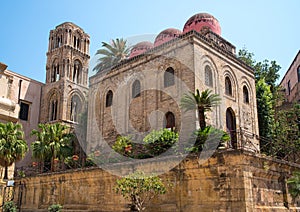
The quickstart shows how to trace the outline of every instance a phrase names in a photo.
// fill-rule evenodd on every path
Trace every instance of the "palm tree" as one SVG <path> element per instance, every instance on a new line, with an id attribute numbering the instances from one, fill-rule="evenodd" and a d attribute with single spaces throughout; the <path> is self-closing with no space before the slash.
<path id="1" fill-rule="evenodd" d="M 198 114 L 198 118 L 200 129 L 202 129 L 203 130 L 206 126 L 205 116 L 205 112 L 210 111 L 212 107 L 219 105 L 221 99 L 218 94 L 212 94 L 212 91 L 208 89 L 205 90 L 200 93 L 198 89 L 196 89 L 196 93 L 195 95 L 192 91 L 186 94 L 185 93 L 181 99 L 181 103 L 180 104 L 181 108 L 185 110 L 186 111 L 193 110 L 197 110 Z"/>
<path id="2" fill-rule="evenodd" d="M 72 138 L 72 135 L 68 132 L 69 128 L 65 125 L 63 125 L 59 123 L 54 123 L 56 124 L 39 124 L 39 131 L 35 130 L 32 131 L 32 135 L 36 135 L 37 139 L 32 145 L 33 157 L 39 159 L 39 160 L 44 162 L 47 157 L 51 157 L 51 171 L 55 171 L 55 162 L 57 158 L 60 158 L 62 161 L 65 156 L 64 153 L 66 152 L 65 149 L 70 146 L 70 142 Z"/>
<path id="3" fill-rule="evenodd" d="M 32 157 L 39 160 L 40 173 L 41 172 L 43 172 L 44 168 L 44 163 L 47 157 L 50 157 L 50 151 L 48 138 L 46 135 L 47 130 L 46 129 L 46 125 L 42 124 L 39 124 L 38 126 L 40 130 L 32 130 L 31 135 L 35 135 L 36 137 L 36 141 L 34 141 L 31 145 L 32 153 Z"/>
<path id="4" fill-rule="evenodd" d="M 99 63 L 95 66 L 93 70 L 95 70 L 98 72 L 113 66 L 125 59 L 126 59 L 131 49 L 127 47 L 127 41 L 122 38 L 121 39 L 117 38 L 116 40 L 112 40 L 112 44 L 109 44 L 105 42 L 102 42 L 102 47 L 105 47 L 101 49 L 99 49 L 96 53 L 96 55 L 102 55 L 102 56 L 98 61 Z"/>
<path id="5" fill-rule="evenodd" d="M 24 136 L 24 132 L 22 131 L 22 127 L 21 125 L 17 123 L 15 124 L 11 122 L 9 122 L 5 124 L 4 123 L 0 123 L 0 165 L 6 168 L 5 169 L 4 179 L 8 179 L 8 166 L 10 166 L 15 162 L 17 162 L 21 160 L 25 155 L 28 149 L 28 146 L 26 142 L 23 138 Z"/>
<path id="6" fill-rule="evenodd" d="M 55 165 L 54 167 L 55 159 L 60 158 L 64 158 L 63 152 L 66 152 L 62 149 L 64 149 L 68 146 L 70 146 L 70 142 L 72 137 L 72 134 L 68 132 L 69 128 L 65 125 L 63 125 L 59 123 L 54 123 L 56 124 L 48 125 L 49 140 L 50 140 L 49 146 L 51 154 L 51 171 L 55 171 Z"/>

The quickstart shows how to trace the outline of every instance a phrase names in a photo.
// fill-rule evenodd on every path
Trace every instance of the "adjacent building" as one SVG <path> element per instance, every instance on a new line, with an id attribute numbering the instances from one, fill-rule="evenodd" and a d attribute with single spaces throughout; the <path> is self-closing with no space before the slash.
<path id="1" fill-rule="evenodd" d="M 286 101 L 290 103 L 298 102 L 299 104 L 300 100 L 300 49 L 297 54 L 286 73 L 285 74 L 280 84 L 284 89 L 285 93 Z"/>

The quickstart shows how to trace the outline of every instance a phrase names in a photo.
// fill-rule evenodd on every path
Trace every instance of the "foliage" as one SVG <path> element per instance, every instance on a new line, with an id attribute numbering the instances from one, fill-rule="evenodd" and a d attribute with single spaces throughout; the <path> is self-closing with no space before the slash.
<path id="1" fill-rule="evenodd" d="M 164 128 L 165 129 L 158 130 L 154 130 L 144 137 L 143 142 L 145 142 L 146 145 L 145 145 L 151 155 L 154 156 L 158 155 L 166 151 L 175 144 L 178 140 L 178 133 L 176 132 L 174 132 Z"/>
<path id="2" fill-rule="evenodd" d="M 59 204 L 51 204 L 53 205 L 49 206 L 48 211 L 51 212 L 60 212 L 63 207 Z"/>
<path id="3" fill-rule="evenodd" d="M 95 55 L 102 55 L 102 56 L 99 60 L 98 58 L 98 63 L 94 68 L 93 70 L 95 70 L 99 72 L 106 69 L 111 67 L 117 64 L 121 61 L 125 59 L 128 55 L 130 51 L 130 50 L 127 46 L 127 41 L 122 38 L 121 39 L 117 38 L 116 40 L 112 40 L 112 44 L 105 43 L 107 42 L 102 42 L 102 46 L 103 48 L 98 50 Z"/>
<path id="4" fill-rule="evenodd" d="M 279 78 L 280 77 L 279 72 L 281 68 L 276 62 L 277 61 L 270 61 L 265 59 L 263 62 L 256 62 L 254 58 L 254 54 L 249 52 L 247 49 L 244 48 L 238 51 L 238 58 L 254 69 L 255 79 L 256 79 L 256 83 L 260 80 L 264 78 L 266 83 L 271 86 L 270 88 L 273 95 L 276 91 L 276 82 Z"/>
<path id="5" fill-rule="evenodd" d="M 294 172 L 292 177 L 287 180 L 287 183 L 289 187 L 289 190 L 288 188 L 290 195 L 291 193 L 292 198 L 294 199 L 300 196 L 300 172 L 298 171 L 299 172 Z"/>
<path id="6" fill-rule="evenodd" d="M 15 124 L 11 122 L 9 122 L 5 124 L 4 123 L 0 123 L 0 166 L 6 167 L 5 168 L 5 172 L 4 179 L 7 179 L 7 168 L 15 162 L 20 161 L 25 155 L 28 150 L 28 146 L 26 142 L 23 138 L 24 136 L 24 132 L 22 131 L 22 127 L 19 123 Z"/>
<path id="7" fill-rule="evenodd" d="M 166 187 L 160 178 L 157 176 L 152 175 L 148 176 L 143 173 L 144 172 L 138 171 L 134 173 L 133 173 L 118 180 L 117 180 L 115 188 L 114 188 L 116 192 L 117 193 L 121 194 L 124 198 L 130 200 L 131 202 L 131 210 L 135 210 L 140 211 L 145 210 L 145 206 L 144 205 L 152 199 L 160 194 L 165 194 L 166 192 Z"/>
<path id="8" fill-rule="evenodd" d="M 274 132 L 275 130 L 275 135 L 270 146 L 268 146 L 269 154 L 278 158 L 288 160 L 288 161 L 299 162 L 300 156 L 299 158 L 300 146 L 300 104 L 294 104 L 293 108 L 281 110 L 276 111 L 275 116 L 275 125 Z"/>
<path id="9" fill-rule="evenodd" d="M 58 123 L 53 124 L 39 124 L 38 126 L 39 130 L 32 130 L 31 135 L 36 135 L 36 141 L 31 144 L 32 150 L 32 156 L 42 162 L 45 162 L 46 158 L 51 158 L 51 171 L 55 171 L 56 161 L 59 160 L 63 162 L 65 157 L 69 156 L 72 152 L 71 148 L 71 142 L 73 135 L 69 132 L 69 128 L 65 125 Z"/>
<path id="10" fill-rule="evenodd" d="M 17 212 L 17 207 L 13 201 L 7 201 L 9 202 L 5 202 L 3 206 L 3 212 Z"/>
<path id="11" fill-rule="evenodd" d="M 204 149 L 214 149 L 218 147 L 225 146 L 225 143 L 229 141 L 230 140 L 230 136 L 225 132 L 223 130 L 217 129 L 211 126 L 208 126 L 203 129 L 199 129 L 194 132 L 192 138 L 194 142 L 194 146 L 190 148 L 186 148 L 186 150 L 193 153 L 197 153 L 203 150 Z"/>
<path id="12" fill-rule="evenodd" d="M 190 111 L 190 110 L 194 111 L 197 110 L 198 114 L 198 119 L 200 128 L 203 129 L 206 127 L 205 114 L 205 112 L 213 110 L 211 108 L 216 106 L 220 104 L 221 99 L 218 94 L 212 94 L 212 91 L 208 89 L 205 90 L 200 93 L 198 89 L 196 89 L 196 94 L 192 92 L 183 95 L 180 105 L 182 109 L 186 111 Z"/>
<path id="13" fill-rule="evenodd" d="M 130 137 L 128 136 L 118 136 L 117 139 L 112 148 L 117 152 L 123 155 L 128 156 L 129 156 L 132 151 L 132 142 Z"/>
<path id="14" fill-rule="evenodd" d="M 258 117 L 259 133 L 262 138 L 267 139 L 272 139 L 272 138 L 274 134 L 274 104 L 273 95 L 270 89 L 270 86 L 265 83 L 264 79 L 261 79 L 257 82 L 256 87 L 257 108 L 258 110 Z M 265 144 L 266 146 L 265 140 L 261 140 L 261 148 L 264 149 Z"/>

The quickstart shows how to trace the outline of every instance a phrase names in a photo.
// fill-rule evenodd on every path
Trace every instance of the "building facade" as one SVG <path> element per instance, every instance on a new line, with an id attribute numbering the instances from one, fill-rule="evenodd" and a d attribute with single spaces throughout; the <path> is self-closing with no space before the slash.
<path id="1" fill-rule="evenodd" d="M 46 67 L 46 80 L 45 84 L 20 75 L 11 71 L 6 70 L 7 66 L 0 62 L 0 122 L 18 122 L 22 124 L 26 140 L 29 147 L 35 138 L 30 135 L 31 131 L 38 128 L 38 123 L 51 123 L 60 122 L 72 127 L 78 122 L 79 114 L 81 114 L 86 106 L 86 98 L 88 90 L 88 80 L 89 50 L 89 35 L 84 32 L 81 28 L 74 24 L 66 21 L 65 23 L 58 25 L 55 29 L 50 31 Z M 25 158 L 16 164 L 17 168 L 25 169 L 32 164 L 31 151 L 26 154 Z M 10 170 L 10 174 L 9 178 L 13 178 L 14 168 L 14 164 Z M 0 178 L 2 180 L 4 169 L 0 168 Z"/>
<path id="2" fill-rule="evenodd" d="M 280 84 L 280 86 L 284 88 L 285 92 L 285 95 L 287 102 L 291 103 L 298 102 L 299 104 L 300 100 L 300 51 L 298 51 L 298 52 L 292 63 L 287 71 L 284 76 Z"/>
<path id="3" fill-rule="evenodd" d="M 254 71 L 235 56 L 235 47 L 221 36 L 221 29 L 218 21 L 212 15 L 201 13 L 193 16 L 188 20 L 181 31 L 177 29 L 166 29 L 157 36 L 154 43 L 144 42 L 139 43 L 134 46 L 128 59 L 108 70 L 102 71 L 90 78 L 88 130 L 88 141 L 92 150 L 100 146 L 102 142 L 112 144 L 118 135 L 143 135 L 153 129 L 170 128 L 179 132 L 182 140 L 186 140 L 197 127 L 197 113 L 185 113 L 180 107 L 180 100 L 185 93 L 190 92 L 195 93 L 196 89 L 202 90 L 209 89 L 222 98 L 221 104 L 206 115 L 208 124 L 227 131 L 232 137 L 227 147 L 248 149 L 259 152 L 259 142 L 254 135 L 258 135 L 258 129 Z"/>
<path id="4" fill-rule="evenodd" d="M 29 135 L 33 129 L 36 129 L 39 122 L 41 93 L 43 84 L 39 82 L 18 74 L 8 70 L 6 65 L 0 63 L 3 68 L 0 73 L 0 122 L 4 123 L 8 122 L 12 122 L 14 123 L 19 122 L 22 126 L 24 133 L 24 138 L 27 142 L 29 146 L 34 139 Z M 23 160 L 19 162 L 19 166 L 22 166 L 31 162 L 31 152 L 29 151 Z M 9 168 L 9 179 L 13 178 L 14 170 L 14 165 Z M 4 168 L 0 167 L 0 179 L 3 179 L 4 175 Z"/>

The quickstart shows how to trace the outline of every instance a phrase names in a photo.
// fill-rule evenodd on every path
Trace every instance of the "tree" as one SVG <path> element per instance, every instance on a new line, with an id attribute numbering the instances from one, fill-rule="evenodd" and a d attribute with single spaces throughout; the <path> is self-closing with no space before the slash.
<path id="1" fill-rule="evenodd" d="M 117 180 L 115 188 L 116 193 L 120 193 L 124 198 L 131 201 L 131 211 L 142 211 L 146 209 L 144 205 L 152 199 L 160 194 L 166 194 L 166 188 L 164 184 L 161 179 L 157 176 L 152 175 L 148 176 L 144 173 L 140 171 L 131 174 L 121 178 L 122 179 Z"/>
<path id="2" fill-rule="evenodd" d="M 293 199 L 294 199 L 300 196 L 300 172 L 294 172 L 292 177 L 291 178 L 287 180 L 287 184 L 289 185 L 289 192 L 291 195 Z"/>
<path id="3" fill-rule="evenodd" d="M 266 151 L 265 147 L 266 147 L 268 141 L 272 140 L 272 139 L 274 135 L 274 121 L 275 123 L 274 114 L 274 102 L 272 93 L 270 89 L 270 86 L 265 83 L 264 79 L 261 79 L 257 82 L 256 87 L 256 93 L 257 103 L 258 117 L 259 133 L 262 138 L 263 138 L 261 141 L 261 145 L 262 151 Z"/>
<path id="4" fill-rule="evenodd" d="M 117 64 L 121 61 L 127 58 L 128 54 L 129 54 L 130 50 L 127 46 L 127 41 L 122 38 L 121 39 L 117 38 L 116 40 L 112 40 L 112 44 L 105 43 L 107 42 L 102 42 L 102 46 L 103 48 L 98 50 L 95 55 L 102 55 L 102 56 L 99 60 L 98 58 L 98 63 L 94 68 L 93 70 L 95 70 L 99 72 L 106 69 L 111 67 Z"/>
<path id="5" fill-rule="evenodd" d="M 270 154 L 278 158 L 286 160 L 295 162 L 299 162 L 300 157 L 300 129 L 299 131 L 300 125 L 299 121 L 300 117 L 300 104 L 294 104 L 292 108 L 283 109 L 276 111 L 275 116 L 275 135 L 272 141 L 272 145 L 269 148 Z"/>
<path id="6" fill-rule="evenodd" d="M 17 162 L 21 160 L 25 155 L 28 150 L 28 146 L 26 142 L 23 138 L 24 136 L 24 132 L 22 131 L 22 127 L 21 125 L 17 123 L 15 124 L 11 122 L 9 122 L 5 124 L 4 123 L 0 123 L 0 165 L 6 168 L 5 169 L 4 179 L 8 179 L 8 166 L 10 166 L 15 162 Z"/>
<path id="7" fill-rule="evenodd" d="M 36 135 L 37 140 L 36 141 L 32 143 L 33 157 L 34 157 L 40 160 L 44 159 L 48 156 L 50 156 L 51 160 L 51 171 L 55 171 L 55 163 L 59 157 L 62 162 L 65 157 L 67 156 L 63 153 L 65 153 L 67 148 L 70 148 L 70 143 L 72 138 L 72 134 L 70 133 L 69 132 L 69 128 L 65 125 L 63 125 L 59 123 L 54 123 L 56 124 L 38 124 L 39 130 L 34 130 L 32 131 L 32 135 Z M 38 151 L 42 150 L 42 152 Z"/>
<path id="8" fill-rule="evenodd" d="M 46 128 L 45 130 L 46 125 L 39 125 L 38 127 L 43 130 L 40 131 L 34 130 L 31 132 L 31 135 L 36 135 L 36 141 L 31 144 L 32 153 L 32 157 L 38 160 L 39 162 L 40 173 L 41 172 L 43 172 L 44 168 L 45 159 L 50 157 L 50 150 L 48 144 L 49 143 L 46 137 Z M 43 128 L 45 129 L 42 129 Z"/>
<path id="9" fill-rule="evenodd" d="M 198 114 L 198 120 L 200 128 L 200 129 L 204 129 L 206 126 L 205 116 L 205 112 L 210 111 L 211 111 L 211 108 L 216 106 L 220 104 L 221 99 L 218 94 L 212 94 L 212 91 L 208 89 L 205 90 L 200 93 L 198 89 L 196 89 L 196 93 L 195 95 L 192 91 L 186 94 L 185 93 L 181 99 L 181 103 L 180 104 L 181 108 L 185 110 L 186 111 L 193 110 L 191 111 L 197 110 Z"/>

